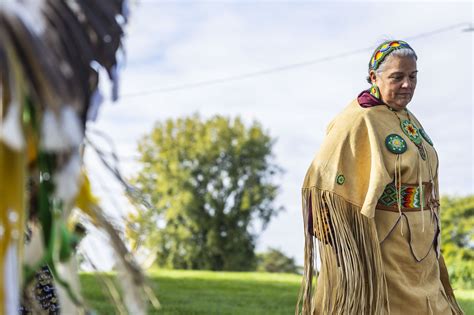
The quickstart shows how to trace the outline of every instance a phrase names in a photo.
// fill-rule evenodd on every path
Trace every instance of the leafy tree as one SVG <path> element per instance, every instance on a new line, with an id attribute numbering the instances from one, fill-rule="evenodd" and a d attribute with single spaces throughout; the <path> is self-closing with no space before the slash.
<path id="1" fill-rule="evenodd" d="M 441 213 L 442 231 L 442 251 L 447 265 L 451 280 L 456 286 L 468 289 L 474 288 L 474 196 L 466 197 L 444 197 L 441 201 L 442 209 Z"/>
<path id="2" fill-rule="evenodd" d="M 233 119 L 217 116 L 203 122 L 197 114 L 187 118 L 158 122 L 151 133 L 143 138 L 139 144 L 142 168 L 133 181 L 144 193 L 155 208 L 151 210 L 144 210 L 130 217 L 134 229 L 128 229 L 128 236 L 135 246 L 141 245 L 157 254 L 157 265 L 171 268 L 225 270 L 255 270 L 256 260 L 254 249 L 258 234 L 282 208 L 273 206 L 278 189 L 272 180 L 283 171 L 273 161 L 272 147 L 274 142 L 256 121 L 247 128 L 239 118 Z"/>
<path id="3" fill-rule="evenodd" d="M 290 273 L 298 273 L 300 268 L 296 264 L 294 258 L 288 257 L 281 251 L 277 249 L 273 248 L 269 248 L 267 252 L 258 254 L 257 256 L 258 260 L 258 264 L 257 269 L 259 271 L 269 272 Z"/>

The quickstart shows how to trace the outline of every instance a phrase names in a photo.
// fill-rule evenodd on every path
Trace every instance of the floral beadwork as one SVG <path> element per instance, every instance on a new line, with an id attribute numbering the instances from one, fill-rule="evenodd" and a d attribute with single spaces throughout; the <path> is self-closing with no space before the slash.
<path id="1" fill-rule="evenodd" d="M 407 145 L 405 141 L 400 135 L 395 134 L 391 134 L 386 137 L 385 143 L 387 148 L 390 152 L 391 152 L 395 154 L 403 154 L 407 149 Z"/>
<path id="2" fill-rule="evenodd" d="M 413 143 L 417 145 L 421 143 L 422 139 L 421 140 L 421 135 L 419 131 L 419 128 L 415 125 L 409 120 L 405 120 L 401 121 L 401 128 L 406 135 Z"/>
<path id="3" fill-rule="evenodd" d="M 422 135 L 419 128 L 409 120 L 404 120 L 400 122 L 401 126 L 401 128 L 406 135 L 417 147 L 419 151 L 420 155 L 423 160 L 426 160 L 426 152 L 422 144 Z"/>

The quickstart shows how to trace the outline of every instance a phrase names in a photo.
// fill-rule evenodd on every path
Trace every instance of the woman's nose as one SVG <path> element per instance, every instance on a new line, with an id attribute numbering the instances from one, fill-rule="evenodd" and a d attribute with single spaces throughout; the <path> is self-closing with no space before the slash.
<path id="1" fill-rule="evenodd" d="M 402 85 L 401 87 L 404 88 L 409 88 L 411 85 L 411 83 L 409 79 L 408 78 L 403 80 Z"/>

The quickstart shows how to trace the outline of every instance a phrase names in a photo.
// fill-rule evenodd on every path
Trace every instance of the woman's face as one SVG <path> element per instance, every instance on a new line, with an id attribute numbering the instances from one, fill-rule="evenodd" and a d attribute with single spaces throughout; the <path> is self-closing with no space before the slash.
<path id="1" fill-rule="evenodd" d="M 377 85 L 380 91 L 381 98 L 387 105 L 396 110 L 404 109 L 411 100 L 413 96 L 417 82 L 417 69 L 416 60 L 412 57 L 408 57 L 388 56 L 384 63 L 383 71 L 378 75 L 373 71 L 370 72 L 370 77 L 373 83 Z"/>

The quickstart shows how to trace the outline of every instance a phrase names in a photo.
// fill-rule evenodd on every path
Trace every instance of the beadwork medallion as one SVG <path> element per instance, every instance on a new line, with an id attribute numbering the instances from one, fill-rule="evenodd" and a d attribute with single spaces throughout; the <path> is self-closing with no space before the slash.
<path id="1" fill-rule="evenodd" d="M 422 141 L 422 140 L 418 127 L 417 127 L 409 120 L 405 120 L 401 121 L 401 128 L 403 131 L 407 136 L 414 144 L 419 145 Z"/>
<path id="2" fill-rule="evenodd" d="M 422 136 L 418 127 L 409 120 L 405 120 L 401 121 L 401 128 L 403 131 L 407 136 L 417 147 L 419 151 L 420 155 L 423 160 L 426 160 L 426 153 L 424 148 L 422 144 Z"/>
<path id="3" fill-rule="evenodd" d="M 404 153 L 407 149 L 407 145 L 405 141 L 400 135 L 395 134 L 391 134 L 386 137 L 385 142 L 387 149 L 391 152 L 395 154 L 400 154 Z"/>
<path id="4" fill-rule="evenodd" d="M 343 185 L 345 181 L 345 179 L 344 175 L 341 174 L 337 176 L 336 179 L 336 183 L 340 185 Z"/>

